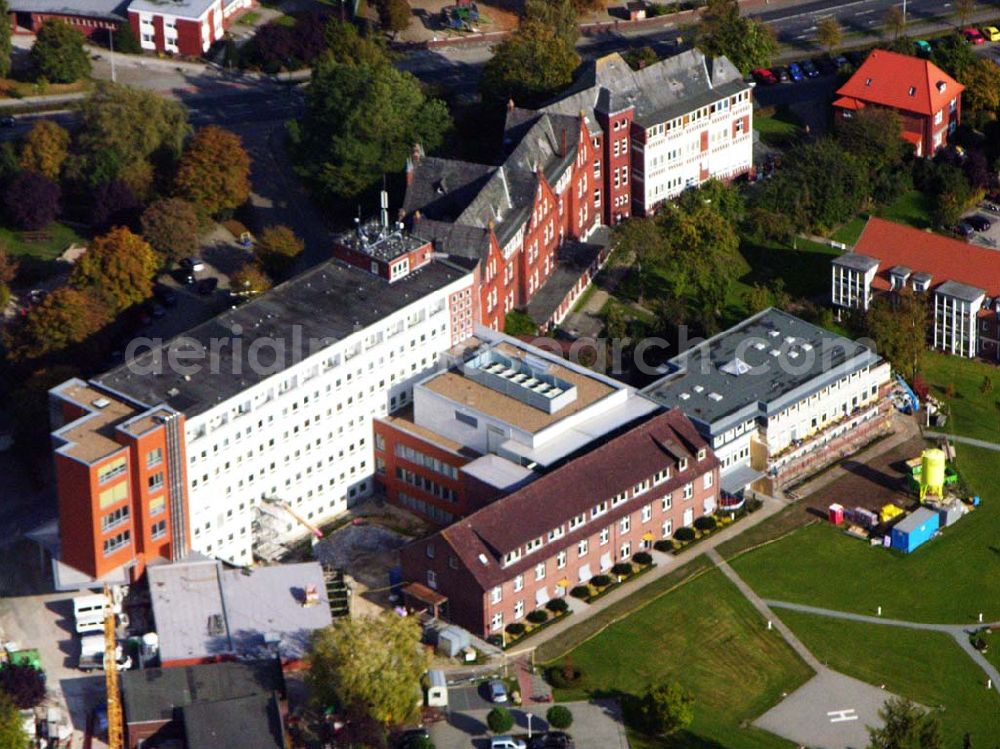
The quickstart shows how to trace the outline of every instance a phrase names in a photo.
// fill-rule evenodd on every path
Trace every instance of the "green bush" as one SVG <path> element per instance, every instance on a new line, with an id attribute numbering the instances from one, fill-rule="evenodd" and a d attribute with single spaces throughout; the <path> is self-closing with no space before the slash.
<path id="1" fill-rule="evenodd" d="M 608 575 L 604 574 L 599 574 L 591 578 L 590 583 L 598 588 L 602 588 L 607 586 L 612 583 L 612 579 Z"/>
<path id="2" fill-rule="evenodd" d="M 563 730 L 568 729 L 572 724 L 573 720 L 573 716 L 570 710 L 564 706 L 560 705 L 556 705 L 548 709 L 546 716 L 546 720 L 552 728 Z"/>
<path id="3" fill-rule="evenodd" d="M 568 611 L 569 605 L 567 601 L 561 598 L 550 599 L 546 604 L 546 608 L 554 614 L 560 614 Z"/>
<path id="4" fill-rule="evenodd" d="M 570 664 L 565 664 L 560 666 L 554 666 L 549 668 L 546 674 L 546 678 L 553 687 L 560 688 L 568 688 L 573 686 L 578 682 L 582 675 L 581 671 Z"/>
<path id="5" fill-rule="evenodd" d="M 590 590 L 587 586 L 583 585 L 579 585 L 572 588 L 570 592 L 570 595 L 576 598 L 581 599 L 587 598 L 590 594 Z"/>
<path id="6" fill-rule="evenodd" d="M 716 520 L 713 516 L 703 516 L 696 519 L 694 523 L 695 528 L 702 531 L 714 531 L 718 524 Z"/>
<path id="7" fill-rule="evenodd" d="M 622 562 L 624 563 L 618 563 L 613 566 L 611 571 L 613 575 L 626 577 L 629 576 L 634 572 L 631 564 Z"/>
<path id="8" fill-rule="evenodd" d="M 419 736 L 409 745 L 409 749 L 436 749 L 434 744 L 429 736 Z"/>
<path id="9" fill-rule="evenodd" d="M 668 539 L 661 539 L 654 542 L 654 549 L 660 552 L 665 553 L 669 553 L 673 551 L 674 547 L 672 542 Z"/>
<path id="10" fill-rule="evenodd" d="M 674 537 L 677 541 L 684 542 L 689 542 L 694 540 L 696 536 L 694 529 L 689 527 L 681 527 L 674 532 Z"/>
<path id="11" fill-rule="evenodd" d="M 648 565 L 652 563 L 652 557 L 648 552 L 642 551 L 637 553 L 633 557 L 633 561 L 638 564 L 643 565 Z"/>
<path id="12" fill-rule="evenodd" d="M 7 285 L 0 283 L 0 312 L 7 306 L 10 301 L 12 294 L 10 289 Z"/>
<path id="13" fill-rule="evenodd" d="M 514 720 L 509 710 L 503 707 L 496 707 L 491 709 L 487 716 L 487 722 L 490 729 L 493 733 L 500 734 L 504 733 L 510 730 L 514 724 Z"/>
<path id="14" fill-rule="evenodd" d="M 537 609 L 528 613 L 526 618 L 530 622 L 536 624 L 544 623 L 548 618 L 548 614 L 545 609 Z"/>
<path id="15" fill-rule="evenodd" d="M 515 637 L 522 635 L 525 631 L 525 624 L 518 622 L 514 622 L 507 625 L 505 629 L 508 634 Z"/>

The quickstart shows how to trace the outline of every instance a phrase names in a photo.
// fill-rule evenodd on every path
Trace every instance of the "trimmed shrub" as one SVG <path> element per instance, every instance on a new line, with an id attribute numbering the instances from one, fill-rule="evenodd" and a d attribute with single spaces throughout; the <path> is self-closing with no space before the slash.
<path id="1" fill-rule="evenodd" d="M 516 637 L 522 635 L 525 631 L 525 624 L 518 622 L 514 622 L 507 625 L 505 629 L 507 633 L 511 635 Z"/>
<path id="2" fill-rule="evenodd" d="M 634 572 L 631 564 L 624 562 L 621 563 L 618 563 L 613 566 L 611 571 L 614 576 L 629 576 Z"/>
<path id="3" fill-rule="evenodd" d="M 579 599 L 584 599 L 590 595 L 590 591 L 588 587 L 584 585 L 580 585 L 572 588 L 569 595 Z"/>
<path id="4" fill-rule="evenodd" d="M 546 608 L 555 614 L 559 614 L 568 611 L 569 607 L 568 602 L 561 598 L 550 599 L 546 604 Z"/>
<path id="5" fill-rule="evenodd" d="M 684 542 L 689 542 L 694 540 L 696 536 L 694 529 L 690 527 L 681 527 L 674 532 L 674 537 L 677 541 Z"/>
<path id="6" fill-rule="evenodd" d="M 487 722 L 490 729 L 493 733 L 500 734 L 504 733 L 510 730 L 514 724 L 514 720 L 509 710 L 503 707 L 496 707 L 491 709 L 487 716 Z"/>
<path id="7" fill-rule="evenodd" d="M 638 564 L 643 565 L 648 565 L 652 563 L 652 557 L 648 552 L 642 551 L 637 553 L 633 557 L 633 561 Z"/>
<path id="8" fill-rule="evenodd" d="M 563 730 L 568 729 L 572 724 L 573 720 L 573 716 L 570 710 L 564 706 L 560 705 L 556 705 L 548 709 L 546 715 L 546 719 L 550 726 L 556 729 Z"/>
<path id="9" fill-rule="evenodd" d="M 548 669 L 546 676 L 550 684 L 557 688 L 567 688 L 576 684 L 582 676 L 582 672 L 570 664 L 561 666 L 554 666 Z"/>
<path id="10" fill-rule="evenodd" d="M 696 519 L 694 523 L 695 528 L 702 531 L 714 531 L 718 524 L 716 520 L 713 516 L 703 516 Z"/>
<path id="11" fill-rule="evenodd" d="M 612 579 L 608 575 L 604 574 L 600 574 L 591 578 L 590 582 L 593 585 L 600 588 L 606 587 L 612 583 Z"/>
<path id="12" fill-rule="evenodd" d="M 544 609 L 537 609 L 528 613 L 526 618 L 530 622 L 536 624 L 544 623 L 548 618 L 548 612 Z"/>
<path id="13" fill-rule="evenodd" d="M 674 547 L 672 543 L 669 539 L 661 539 L 654 542 L 654 549 L 660 552 L 669 553 L 673 551 Z"/>

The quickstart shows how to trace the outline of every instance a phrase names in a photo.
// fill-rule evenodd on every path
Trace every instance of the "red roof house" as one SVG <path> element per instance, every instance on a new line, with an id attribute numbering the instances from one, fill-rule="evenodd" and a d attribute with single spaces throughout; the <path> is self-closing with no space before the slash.
<path id="1" fill-rule="evenodd" d="M 837 91 L 838 97 L 833 103 L 836 119 L 850 119 L 856 111 L 872 106 L 887 108 L 897 111 L 903 123 L 903 137 L 915 147 L 917 155 L 929 156 L 944 144 L 946 138 L 957 126 L 960 120 L 962 85 L 928 60 L 876 48 L 868 57 L 851 78 Z"/>

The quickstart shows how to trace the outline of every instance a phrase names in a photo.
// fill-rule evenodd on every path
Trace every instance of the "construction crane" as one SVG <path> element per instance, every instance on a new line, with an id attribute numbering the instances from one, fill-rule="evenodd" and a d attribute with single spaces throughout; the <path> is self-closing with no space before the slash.
<path id="1" fill-rule="evenodd" d="M 118 683 L 117 658 L 116 617 L 114 610 L 114 603 L 109 586 L 105 584 L 104 591 L 106 602 L 104 626 L 105 647 L 104 666 L 106 683 L 107 713 L 108 726 L 107 733 L 107 744 L 109 749 L 123 749 L 123 720 Z"/>

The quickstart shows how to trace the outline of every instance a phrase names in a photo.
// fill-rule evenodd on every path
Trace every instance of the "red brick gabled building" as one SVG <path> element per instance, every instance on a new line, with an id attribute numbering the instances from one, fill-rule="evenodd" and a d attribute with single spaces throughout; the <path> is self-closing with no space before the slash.
<path id="1" fill-rule="evenodd" d="M 961 95 L 964 87 L 930 61 L 876 48 L 838 92 L 838 98 L 833 103 L 835 118 L 839 120 L 849 119 L 858 111 L 867 107 L 880 107 L 894 110 L 899 114 L 903 128 L 903 138 L 913 146 L 918 156 L 932 156 L 937 149 L 944 145 L 948 136 L 959 125 L 961 114 Z"/>
<path id="2" fill-rule="evenodd" d="M 410 544 L 401 551 L 404 580 L 431 590 L 438 603 L 430 613 L 451 621 L 478 635 L 496 634 L 531 611 L 623 561 L 703 515 L 714 512 L 719 489 L 719 464 L 711 449 L 680 409 L 657 414 L 631 427 L 522 488 L 429 537 Z M 410 595 L 407 602 L 421 609 L 426 605 Z"/>

